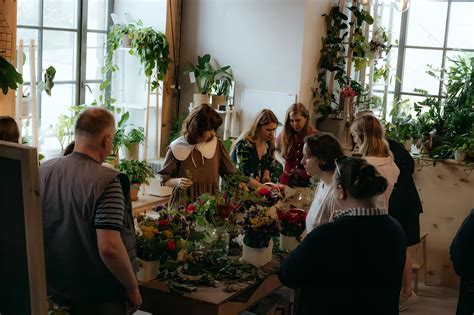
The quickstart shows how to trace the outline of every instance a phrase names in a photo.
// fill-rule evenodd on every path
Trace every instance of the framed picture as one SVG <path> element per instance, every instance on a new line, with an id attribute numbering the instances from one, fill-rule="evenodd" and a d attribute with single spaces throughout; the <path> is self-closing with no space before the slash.
<path id="1" fill-rule="evenodd" d="M 39 193 L 38 166 L 37 149 L 31 147 L 9 142 L 0 141 L 0 212 L 1 216 L 0 229 L 0 314 L 4 315 L 13 314 L 47 315 L 46 285 L 41 205 Z"/>

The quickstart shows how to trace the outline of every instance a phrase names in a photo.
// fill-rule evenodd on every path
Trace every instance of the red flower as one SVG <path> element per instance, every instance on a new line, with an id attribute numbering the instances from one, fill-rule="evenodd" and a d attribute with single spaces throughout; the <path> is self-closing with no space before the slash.
<path id="1" fill-rule="evenodd" d="M 343 96 L 346 98 L 353 97 L 358 95 L 356 91 L 353 90 L 351 86 L 345 86 L 342 91 Z"/>
<path id="2" fill-rule="evenodd" d="M 193 213 L 195 210 L 195 205 L 191 203 L 191 204 L 188 205 L 187 210 L 188 213 Z"/>
<path id="3" fill-rule="evenodd" d="M 174 241 L 171 239 L 168 240 L 166 245 L 168 250 L 172 251 L 176 249 L 176 245 Z"/>
<path id="4" fill-rule="evenodd" d="M 163 220 L 159 220 L 158 223 L 159 226 L 165 226 L 169 225 L 170 221 L 165 219 L 161 219 Z"/>
<path id="5" fill-rule="evenodd" d="M 258 194 L 262 196 L 266 196 L 270 194 L 271 193 L 271 189 L 268 187 L 263 186 L 258 189 Z"/>

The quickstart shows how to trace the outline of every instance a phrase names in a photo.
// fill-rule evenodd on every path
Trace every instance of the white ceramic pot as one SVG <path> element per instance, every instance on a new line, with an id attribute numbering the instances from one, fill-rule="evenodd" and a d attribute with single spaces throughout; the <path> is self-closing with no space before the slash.
<path id="1" fill-rule="evenodd" d="M 466 152 L 457 150 L 455 151 L 454 152 L 454 156 L 455 160 L 460 161 L 464 161 L 466 157 Z"/>
<path id="2" fill-rule="evenodd" d="M 281 250 L 292 251 L 299 245 L 299 243 L 296 237 L 287 236 L 280 233 L 280 246 L 279 246 Z"/>
<path id="3" fill-rule="evenodd" d="M 137 279 L 141 281 L 150 281 L 155 279 L 159 273 L 159 270 L 160 264 L 159 260 L 153 261 L 146 261 L 138 258 L 138 259 L 140 266 L 137 275 Z"/>
<path id="4" fill-rule="evenodd" d="M 193 97 L 193 106 L 195 107 L 205 103 L 207 104 L 211 103 L 209 101 L 209 95 L 205 94 L 194 94 Z"/>
<path id="5" fill-rule="evenodd" d="M 133 145 L 125 146 L 125 159 L 128 160 L 138 160 L 139 158 L 139 144 L 131 144 Z"/>
<path id="6" fill-rule="evenodd" d="M 243 244 L 242 259 L 244 261 L 257 267 L 263 266 L 270 262 L 272 259 L 273 240 L 270 240 L 268 247 L 262 248 L 253 248 Z"/>

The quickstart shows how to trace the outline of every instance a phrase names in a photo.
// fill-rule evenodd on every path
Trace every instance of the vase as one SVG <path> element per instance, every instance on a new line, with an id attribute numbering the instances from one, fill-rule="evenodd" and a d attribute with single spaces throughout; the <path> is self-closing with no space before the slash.
<path id="1" fill-rule="evenodd" d="M 137 273 L 137 279 L 141 281 L 150 281 L 155 279 L 159 273 L 160 261 L 158 260 L 150 261 L 146 261 L 139 258 L 138 257 L 139 265 L 139 269 Z"/>
<path id="2" fill-rule="evenodd" d="M 296 237 L 291 236 L 287 236 L 280 233 L 280 245 L 279 247 L 281 250 L 292 251 L 298 246 L 300 242 L 296 239 Z"/>
<path id="3" fill-rule="evenodd" d="M 242 260 L 257 267 L 263 266 L 270 262 L 272 259 L 273 240 L 272 242 L 271 238 L 268 246 L 263 248 L 255 248 L 247 246 L 244 242 L 243 246 L 242 255 Z"/>
<path id="4" fill-rule="evenodd" d="M 222 254 L 222 256 L 226 257 L 228 256 L 229 248 L 229 243 L 230 239 L 229 234 L 225 228 L 221 227 L 217 227 L 212 229 L 213 230 L 209 233 L 210 235 L 210 244 L 207 250 L 213 252 L 218 252 Z"/>

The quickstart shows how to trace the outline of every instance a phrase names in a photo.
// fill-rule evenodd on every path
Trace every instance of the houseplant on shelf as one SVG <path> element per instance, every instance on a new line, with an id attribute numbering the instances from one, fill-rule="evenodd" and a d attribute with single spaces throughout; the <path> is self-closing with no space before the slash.
<path id="1" fill-rule="evenodd" d="M 133 128 L 124 136 L 123 143 L 126 150 L 125 151 L 125 159 L 130 160 L 138 160 L 139 156 L 139 145 L 144 143 L 145 141 L 144 129 L 143 127 L 139 127 L 137 128 Z"/>
<path id="2" fill-rule="evenodd" d="M 257 267 L 263 266 L 272 260 L 272 252 L 273 244 L 272 237 L 278 235 L 280 228 L 278 220 L 272 218 L 266 214 L 266 209 L 258 205 L 250 207 L 248 210 L 244 212 L 242 218 L 237 222 L 244 234 L 243 242 L 242 259 L 243 260 Z"/>
<path id="3" fill-rule="evenodd" d="M 285 250 L 292 251 L 298 246 L 301 241 L 301 235 L 305 229 L 305 221 L 307 212 L 301 209 L 277 209 L 277 214 L 280 221 L 281 228 L 280 237 L 280 249 Z"/>
<path id="4" fill-rule="evenodd" d="M 220 68 L 215 71 L 215 81 L 212 87 L 212 93 L 211 104 L 215 109 L 219 109 L 219 105 L 225 105 L 229 95 L 229 93 L 233 83 L 233 77 L 232 72 L 230 66 L 226 66 L 221 68 Z"/>
<path id="5" fill-rule="evenodd" d="M 203 103 L 209 103 L 209 96 L 211 92 L 215 79 L 215 71 L 210 63 L 211 57 L 210 53 L 205 55 L 197 57 L 198 61 L 196 65 L 190 64 L 189 68 L 183 73 L 190 74 L 192 83 L 196 82 L 196 86 L 198 91 L 199 92 L 194 94 L 193 99 L 194 106 L 197 106 Z"/>
<path id="6" fill-rule="evenodd" d="M 142 184 L 149 185 L 148 178 L 154 178 L 153 171 L 146 161 L 132 160 L 128 160 L 122 159 L 118 166 L 118 170 L 128 176 L 131 184 L 130 192 L 132 201 L 138 200 L 138 192 Z"/>

